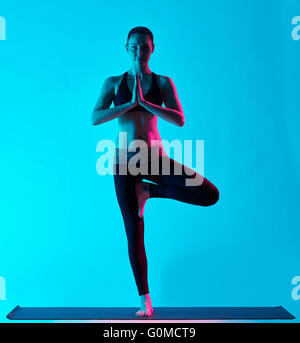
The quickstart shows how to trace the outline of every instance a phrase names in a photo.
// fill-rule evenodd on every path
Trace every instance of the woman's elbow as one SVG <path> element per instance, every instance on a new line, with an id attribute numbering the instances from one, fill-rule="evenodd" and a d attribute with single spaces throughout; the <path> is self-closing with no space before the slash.
<path id="1" fill-rule="evenodd" d="M 93 111 L 91 117 L 91 122 L 93 126 L 98 125 L 101 123 L 99 119 L 99 117 L 97 120 L 95 113 L 95 111 Z"/>
<path id="2" fill-rule="evenodd" d="M 183 127 L 185 123 L 185 118 L 183 113 L 180 117 L 179 124 L 180 127 Z"/>
<path id="3" fill-rule="evenodd" d="M 96 122 L 94 117 L 94 113 L 92 113 L 91 118 L 91 123 L 92 125 L 96 125 Z"/>

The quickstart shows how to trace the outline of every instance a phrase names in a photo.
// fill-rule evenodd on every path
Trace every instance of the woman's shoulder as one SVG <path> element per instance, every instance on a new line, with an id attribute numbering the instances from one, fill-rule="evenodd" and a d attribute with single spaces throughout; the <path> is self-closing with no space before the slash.
<path id="1" fill-rule="evenodd" d="M 113 83 L 115 83 L 121 80 L 124 74 L 124 73 L 120 75 L 110 76 L 107 78 Z"/>
<path id="2" fill-rule="evenodd" d="M 171 78 L 171 77 L 164 75 L 162 75 L 156 74 L 158 82 L 162 85 L 164 86 L 170 83 L 171 82 L 173 82 Z"/>
<path id="3" fill-rule="evenodd" d="M 120 84 L 123 76 L 124 74 L 124 73 L 120 75 L 110 76 L 109 75 L 106 79 L 108 83 L 109 82 L 111 86 L 115 88 L 115 92 L 116 90 Z"/>
<path id="4" fill-rule="evenodd" d="M 159 82 L 165 82 L 166 78 L 168 78 L 168 76 L 162 75 L 155 73 L 156 76 Z"/>
<path id="5" fill-rule="evenodd" d="M 156 74 L 158 83 L 161 90 L 169 89 L 170 85 L 172 85 L 174 84 L 172 79 L 169 76 Z"/>

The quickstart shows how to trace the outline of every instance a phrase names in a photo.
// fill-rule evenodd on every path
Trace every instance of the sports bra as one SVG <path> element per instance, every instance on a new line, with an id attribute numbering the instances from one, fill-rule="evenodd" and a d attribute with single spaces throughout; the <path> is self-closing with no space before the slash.
<path id="1" fill-rule="evenodd" d="M 132 98 L 132 94 L 129 89 L 127 83 L 127 78 L 128 72 L 124 72 L 118 91 L 114 98 L 114 105 L 116 106 L 129 102 Z M 162 96 L 157 82 L 157 76 L 153 71 L 152 73 L 152 79 L 151 86 L 149 90 L 145 96 L 144 94 L 144 99 L 149 101 L 150 102 L 155 104 L 161 106 L 163 102 Z M 140 105 L 136 105 L 136 106 L 128 111 L 126 112 L 143 111 L 149 111 L 142 106 Z"/>

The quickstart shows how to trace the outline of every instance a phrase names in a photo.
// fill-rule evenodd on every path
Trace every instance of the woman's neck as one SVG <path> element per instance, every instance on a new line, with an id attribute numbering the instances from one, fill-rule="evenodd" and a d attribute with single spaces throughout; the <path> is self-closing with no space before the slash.
<path id="1" fill-rule="evenodd" d="M 131 76 L 134 76 L 136 72 L 137 73 L 141 76 L 148 75 L 152 73 L 148 66 L 148 63 L 147 65 L 143 65 L 137 64 L 139 65 L 132 65 L 132 66 L 129 70 L 128 74 Z"/>

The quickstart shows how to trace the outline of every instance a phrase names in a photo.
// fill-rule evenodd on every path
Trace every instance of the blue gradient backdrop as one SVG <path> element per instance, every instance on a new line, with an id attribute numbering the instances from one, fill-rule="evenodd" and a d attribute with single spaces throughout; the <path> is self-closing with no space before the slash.
<path id="1" fill-rule="evenodd" d="M 91 126 L 91 114 L 105 77 L 123 73 L 130 68 L 130 61 L 124 47 L 129 29 L 138 25 L 149 27 L 153 31 L 156 48 L 149 64 L 151 71 L 172 77 L 185 113 L 186 123 L 181 129 L 159 118 L 158 125 L 162 139 L 204 139 L 205 153 L 205 176 L 220 189 L 220 201 L 212 207 L 200 207 L 166 199 L 150 199 L 145 206 L 145 236 L 150 292 L 154 306 L 283 306 L 300 318 L 300 301 L 292 299 L 292 278 L 300 274 L 299 190 L 300 186 L 299 120 L 299 62 L 300 40 L 292 40 L 292 18 L 300 15 L 300 1 L 218 0 L 128 2 L 117 0 L 110 4 L 106 1 L 11 1 L 1 2 L 0 15 L 6 19 L 6 40 L 0 41 L 0 144 L 1 148 L 0 251 L 0 274 L 6 281 L 6 300 L 0 300 L 1 321 L 7 321 L 6 315 L 14 306 L 140 306 L 138 294 L 129 262 L 125 230 L 116 198 L 112 175 L 101 176 L 97 174 L 96 163 L 101 154 L 95 151 L 99 139 L 115 139 L 118 128 L 116 119 L 98 126 Z"/>

